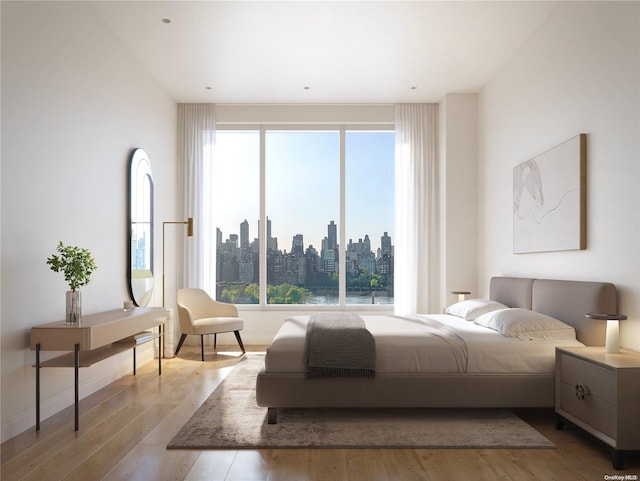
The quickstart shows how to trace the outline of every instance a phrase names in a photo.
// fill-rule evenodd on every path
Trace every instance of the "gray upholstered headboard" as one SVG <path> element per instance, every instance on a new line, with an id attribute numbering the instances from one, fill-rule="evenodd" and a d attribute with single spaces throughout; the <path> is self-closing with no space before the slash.
<path id="1" fill-rule="evenodd" d="M 605 344 L 606 322 L 585 318 L 586 313 L 617 313 L 617 295 L 616 288 L 612 283 L 538 279 L 507 277 L 493 277 L 490 281 L 490 298 L 511 307 L 518 307 L 530 309 L 559 319 L 574 327 L 578 339 L 585 344 L 597 346 Z"/>

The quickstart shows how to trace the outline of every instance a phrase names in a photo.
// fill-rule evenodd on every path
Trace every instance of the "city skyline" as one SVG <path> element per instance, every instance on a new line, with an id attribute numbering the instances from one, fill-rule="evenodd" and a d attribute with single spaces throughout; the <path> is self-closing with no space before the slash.
<path id="1" fill-rule="evenodd" d="M 271 237 L 277 240 L 277 249 L 284 252 L 290 253 L 293 249 L 293 245 L 300 236 L 302 236 L 304 250 L 305 249 L 312 247 L 318 251 L 322 249 L 323 241 L 329 237 L 328 234 L 317 242 L 308 242 L 304 233 L 300 232 L 293 234 L 288 242 L 282 240 L 278 235 L 273 235 L 273 227 L 271 227 Z M 260 238 L 256 236 L 251 236 L 251 232 L 250 224 L 246 218 L 243 221 L 238 223 L 238 227 L 236 231 L 225 234 L 225 231 L 219 227 L 216 227 L 217 237 L 221 237 L 224 242 L 230 241 L 233 235 L 237 240 L 238 248 L 243 248 L 242 242 L 244 226 L 245 222 L 249 225 L 246 237 L 250 245 Z M 370 241 L 377 239 L 377 244 L 371 243 L 373 253 L 383 248 L 382 242 L 382 238 L 386 236 L 391 238 L 390 230 L 385 230 L 378 236 L 371 237 L 370 233 L 366 233 L 360 237 L 355 238 L 351 237 L 346 239 L 346 244 L 362 242 L 368 237 Z M 339 233 L 336 228 L 336 235 L 338 247 L 339 247 Z M 256 226 L 256 230 L 259 230 L 259 220 L 255 222 Z M 327 226 L 332 223 L 336 225 L 334 220 L 330 220 L 329 223 L 324 225 Z M 271 221 L 272 226 L 274 222 L 267 216 L 267 222 Z"/>
<path id="2" fill-rule="evenodd" d="M 258 302 L 259 292 L 258 286 L 261 282 L 261 246 L 266 245 L 266 263 L 267 303 L 288 304 L 306 303 L 319 304 L 335 304 L 340 277 L 346 280 L 348 302 L 362 303 L 362 296 L 370 296 L 372 304 L 376 302 L 376 292 L 381 294 L 380 303 L 391 303 L 393 298 L 394 249 L 391 238 L 385 230 L 380 239 L 380 248 L 374 249 L 368 234 L 354 242 L 351 238 L 345 246 L 339 246 L 337 225 L 332 219 L 326 226 L 326 235 L 318 247 L 308 243 L 305 249 L 304 234 L 297 234 L 292 237 L 290 246 L 273 236 L 271 220 L 267 219 L 264 239 L 250 238 L 249 221 L 243 220 L 239 225 L 239 234 L 230 232 L 226 235 L 216 226 L 216 297 L 226 302 L 254 304 Z"/>

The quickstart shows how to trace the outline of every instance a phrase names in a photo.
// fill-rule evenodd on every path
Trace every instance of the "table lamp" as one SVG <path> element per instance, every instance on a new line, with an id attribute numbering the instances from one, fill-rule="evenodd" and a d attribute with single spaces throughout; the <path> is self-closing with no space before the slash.
<path id="1" fill-rule="evenodd" d="M 466 295 L 470 295 L 472 293 L 469 291 L 454 291 L 450 292 L 453 294 L 457 294 L 458 296 L 458 302 L 464 301 Z"/>
<path id="2" fill-rule="evenodd" d="M 606 335 L 605 350 L 606 353 L 620 353 L 619 338 L 619 321 L 628 319 L 626 315 L 616 314 L 590 313 L 584 316 L 590 319 L 605 320 L 607 321 Z"/>

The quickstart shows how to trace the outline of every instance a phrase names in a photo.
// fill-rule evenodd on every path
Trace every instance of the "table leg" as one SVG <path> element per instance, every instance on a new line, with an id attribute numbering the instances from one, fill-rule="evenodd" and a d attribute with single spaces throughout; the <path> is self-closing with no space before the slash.
<path id="1" fill-rule="evenodd" d="M 161 365 L 163 354 L 164 356 L 164 324 L 160 324 L 159 327 L 159 344 L 158 367 L 159 375 L 163 374 L 162 373 L 162 363 Z"/>
<path id="2" fill-rule="evenodd" d="M 75 431 L 79 431 L 79 349 L 80 345 L 76 342 L 74 350 L 74 357 L 75 395 Z"/>
<path id="3" fill-rule="evenodd" d="M 39 342 L 36 345 L 36 431 L 40 431 L 40 348 L 41 346 Z"/>

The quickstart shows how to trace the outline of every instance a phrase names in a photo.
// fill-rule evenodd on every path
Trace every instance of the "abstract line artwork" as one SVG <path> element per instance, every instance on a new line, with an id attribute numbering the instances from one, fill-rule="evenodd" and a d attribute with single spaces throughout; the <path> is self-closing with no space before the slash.
<path id="1" fill-rule="evenodd" d="M 586 249 L 586 134 L 580 134 L 559 145 L 513 168 L 513 245 L 514 253 L 523 253 Z"/>

